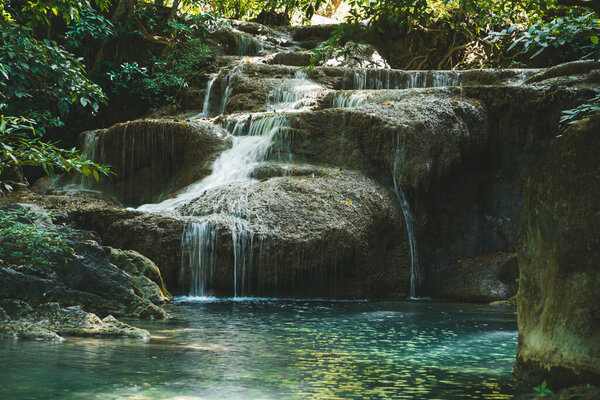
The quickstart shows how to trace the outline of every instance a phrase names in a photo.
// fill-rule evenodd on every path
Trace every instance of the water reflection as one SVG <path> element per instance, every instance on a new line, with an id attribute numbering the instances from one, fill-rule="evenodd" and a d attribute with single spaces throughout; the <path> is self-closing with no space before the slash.
<path id="1" fill-rule="evenodd" d="M 0 398 L 23 399 L 325 399 L 371 398 L 426 399 L 511 398 L 517 389 L 511 377 L 517 338 L 515 314 L 507 308 L 426 302 L 339 302 L 275 301 L 263 299 L 231 302 L 215 301 L 180 303 L 174 312 L 181 318 L 174 321 L 133 322 L 152 333 L 151 341 L 68 338 L 64 343 L 24 342 L 0 341 Z"/>

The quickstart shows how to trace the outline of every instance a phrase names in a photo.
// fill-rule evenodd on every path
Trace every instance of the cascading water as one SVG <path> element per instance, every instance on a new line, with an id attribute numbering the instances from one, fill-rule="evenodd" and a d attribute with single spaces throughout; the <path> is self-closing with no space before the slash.
<path id="1" fill-rule="evenodd" d="M 201 113 L 195 116 L 195 118 L 200 118 L 209 117 L 210 115 L 211 94 L 213 85 L 218 78 L 220 73 L 216 73 L 210 75 L 205 92 L 203 103 L 203 108 Z"/>
<path id="2" fill-rule="evenodd" d="M 408 202 L 404 194 L 398 181 L 401 175 L 401 170 L 404 163 L 405 155 L 401 145 L 400 135 L 398 135 L 394 160 L 393 175 L 394 190 L 402 210 L 405 222 L 411 260 L 410 267 L 410 291 L 409 295 L 411 299 L 418 299 L 420 294 L 421 284 L 421 274 L 419 265 L 416 238 L 413 219 Z"/>
<path id="3" fill-rule="evenodd" d="M 294 78 L 287 80 L 279 87 L 270 93 L 267 106 L 269 110 L 295 110 L 304 108 L 310 105 L 315 99 L 318 92 L 324 88 L 309 80 L 307 74 L 301 70 L 295 73 Z"/>
<path id="4" fill-rule="evenodd" d="M 255 121 L 250 121 L 246 132 L 246 121 L 236 122 L 232 131 L 237 134 L 247 133 L 242 136 L 233 136 L 233 146 L 216 159 L 211 174 L 198 183 L 190 186 L 177 197 L 158 204 L 150 204 L 139 208 L 145 211 L 162 211 L 176 209 L 203 195 L 206 191 L 213 190 L 235 184 L 239 185 L 252 181 L 251 175 L 256 165 L 269 158 L 273 151 L 281 151 L 287 148 L 285 144 L 289 125 L 287 119 L 281 115 L 268 115 Z M 188 267 L 192 270 L 192 284 L 189 291 L 190 296 L 206 296 L 211 285 L 216 259 L 216 246 L 218 225 L 206 222 L 202 223 L 187 223 L 182 238 L 182 277 Z M 255 233 L 248 227 L 243 210 L 243 197 L 227 210 L 234 220 L 228 227 L 231 231 L 234 257 L 233 272 L 233 296 L 250 294 L 254 265 L 253 252 Z"/>
<path id="5" fill-rule="evenodd" d="M 100 137 L 97 133 L 97 131 L 90 131 L 85 134 L 83 141 L 81 154 L 82 158 L 86 160 L 99 161 L 98 155 L 99 139 Z M 80 183 L 81 187 L 85 188 L 89 188 L 93 183 L 92 176 L 88 177 L 82 174 Z"/>
<path id="6" fill-rule="evenodd" d="M 189 269 L 191 273 L 191 285 L 189 291 L 190 296 L 199 297 L 208 295 L 205 291 L 209 282 L 213 279 L 213 275 L 215 270 L 218 227 L 206 222 L 202 223 L 192 222 L 187 222 L 184 227 L 181 244 L 182 270 L 181 278 L 185 277 L 185 271 Z M 184 281 L 180 285 L 185 286 Z"/>
<path id="7" fill-rule="evenodd" d="M 283 114 L 264 114 L 255 119 L 226 120 L 224 125 L 232 134 L 233 145 L 230 149 L 222 153 L 213 164 L 212 173 L 197 184 L 189 186 L 176 197 L 157 204 L 147 204 L 138 209 L 145 211 L 172 211 L 184 206 L 192 200 L 201 196 L 207 191 L 234 184 L 242 185 L 252 181 L 251 175 L 257 165 L 275 155 L 280 160 L 291 160 L 289 136 L 289 122 Z M 201 223 L 194 222 L 186 224 L 182 238 L 182 276 L 188 267 L 192 272 L 192 284 L 189 292 L 190 296 L 204 296 L 209 293 L 216 261 L 217 226 L 207 222 Z M 233 218 L 228 227 L 231 232 L 233 248 L 233 296 L 251 294 L 255 271 L 257 267 L 254 257 L 255 240 L 262 241 L 250 228 L 243 212 L 243 200 L 239 200 L 238 206 L 230 206 L 228 213 Z M 308 80 L 306 74 L 299 72 L 271 94 L 268 107 L 277 110 L 291 110 L 304 107 L 311 102 L 322 87 Z M 236 68 L 227 77 L 228 86 L 223 99 L 222 110 L 224 110 L 231 92 L 231 81 L 235 78 Z"/>
<path id="8" fill-rule="evenodd" d="M 336 93 L 333 98 L 332 103 L 332 108 L 341 108 L 356 107 L 364 103 L 367 98 L 367 94 L 362 93 L 342 92 L 340 93 Z"/>
<path id="9" fill-rule="evenodd" d="M 344 89 L 365 90 L 400 89 L 453 86 L 458 86 L 460 83 L 461 72 L 457 71 L 408 71 L 384 69 L 365 69 L 352 72 L 351 79 L 346 78 L 344 84 Z"/>

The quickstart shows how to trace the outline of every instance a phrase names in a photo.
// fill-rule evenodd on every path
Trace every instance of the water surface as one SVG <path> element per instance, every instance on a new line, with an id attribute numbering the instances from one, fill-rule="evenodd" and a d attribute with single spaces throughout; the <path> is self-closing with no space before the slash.
<path id="1" fill-rule="evenodd" d="M 181 301 L 171 311 L 180 318 L 173 321 L 128 321 L 151 332 L 152 340 L 69 338 L 60 343 L 0 340 L 0 399 L 346 399 L 353 398 L 386 399 L 497 399 L 510 398 L 517 390 L 511 374 L 517 343 L 516 316 L 511 308 L 430 302 L 347 302 L 268 300 L 220 300 Z"/>

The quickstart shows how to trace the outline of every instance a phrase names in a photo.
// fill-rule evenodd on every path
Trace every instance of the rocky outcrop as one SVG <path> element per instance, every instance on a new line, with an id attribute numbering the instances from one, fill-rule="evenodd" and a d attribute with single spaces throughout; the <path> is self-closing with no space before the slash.
<path id="1" fill-rule="evenodd" d="M 111 249 L 98 244 L 99 236 L 92 232 L 75 230 L 70 228 L 54 226 L 51 222 L 44 225 L 47 231 L 60 231 L 65 238 L 69 250 L 49 249 L 44 255 L 46 263 L 34 261 L 23 265 L 15 265 L 8 262 L 4 254 L 0 253 L 0 299 L 18 299 L 33 307 L 49 302 L 57 302 L 64 306 L 82 306 L 86 311 L 95 313 L 103 317 L 110 315 L 149 318 L 166 318 L 167 314 L 144 295 L 151 292 L 151 285 L 155 286 L 154 293 L 162 291 L 157 284 L 149 280 L 145 283 L 142 291 L 138 285 L 139 274 L 149 275 L 148 271 L 141 271 L 141 266 L 136 269 L 129 266 L 133 261 L 114 258 L 122 265 L 122 269 L 111 263 Z M 138 265 L 141 256 L 127 253 Z M 48 218 L 46 213 L 39 217 L 23 224 L 33 223 L 43 217 Z M 147 269 L 156 268 L 147 260 L 143 260 Z M 4 243 L 19 237 L 3 236 Z M 17 244 L 12 244 L 10 248 L 16 248 Z M 163 296 L 159 301 L 165 301 Z"/>
<path id="2" fill-rule="evenodd" d="M 97 162 L 109 165 L 114 176 L 102 177 L 97 184 L 91 176 L 82 182 L 88 187 L 101 190 L 126 205 L 135 205 L 159 201 L 164 198 L 167 194 L 182 188 L 202 178 L 210 173 L 210 167 L 216 156 L 231 145 L 228 133 L 215 125 L 202 122 L 178 122 L 167 120 L 140 120 L 114 125 L 110 128 L 83 133 L 80 138 L 84 154 Z"/>
<path id="3" fill-rule="evenodd" d="M 600 383 L 600 211 L 600 159 L 597 155 L 600 151 L 600 112 L 573 125 L 555 139 L 527 182 L 520 232 L 519 249 L 520 284 L 518 298 L 519 343 L 515 373 L 519 380 L 538 383 L 546 378 L 551 389 L 576 383 Z"/>
<path id="4" fill-rule="evenodd" d="M 131 275 L 136 280 L 137 286 L 145 299 L 146 298 L 157 305 L 172 300 L 172 296 L 166 288 L 159 269 L 150 259 L 134 251 L 110 248 L 110 261 L 119 268 Z"/>
<path id="5" fill-rule="evenodd" d="M 189 291 L 194 266 L 187 264 L 184 258 L 198 249 L 201 243 L 181 241 L 185 229 L 206 229 L 216 236 L 216 245 L 214 249 L 211 281 L 207 283 L 207 294 L 225 296 L 238 295 L 322 297 L 402 297 L 408 294 L 410 257 L 406 243 L 402 217 L 395 196 L 375 182 L 356 172 L 327 168 L 290 165 L 291 176 L 281 176 L 281 170 L 264 168 L 260 172 L 261 180 L 233 186 L 217 188 L 182 206 L 180 212 L 190 217 L 164 217 L 147 215 L 113 224 L 104 236 L 108 244 L 119 242 L 123 247 L 135 249 L 156 261 L 171 287 L 179 287 L 184 294 Z M 303 174 L 292 175 L 298 168 Z M 184 278 L 179 282 L 171 280 L 178 277 Z"/>
<path id="6" fill-rule="evenodd" d="M 33 309 L 22 301 L 11 299 L 0 300 L 0 338 L 57 340 L 62 341 L 62 336 L 75 336 L 82 337 L 86 336 L 101 337 L 126 337 L 147 340 L 150 336 L 148 332 L 121 322 L 109 315 L 103 319 L 92 313 L 87 313 L 78 306 L 72 306 L 63 308 L 57 303 L 43 303 Z M 5 313 L 4 308 L 8 309 Z"/>

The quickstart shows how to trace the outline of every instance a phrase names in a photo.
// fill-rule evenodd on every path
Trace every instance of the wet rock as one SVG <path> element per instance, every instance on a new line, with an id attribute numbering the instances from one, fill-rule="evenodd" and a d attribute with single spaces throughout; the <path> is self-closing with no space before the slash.
<path id="1" fill-rule="evenodd" d="M 13 299 L 2 299 L 0 302 L 0 306 L 8 317 L 18 318 L 32 311 L 32 308 L 25 302 L 21 300 Z"/>
<path id="2" fill-rule="evenodd" d="M 106 244 L 121 248 L 135 250 L 152 260 L 158 267 L 169 291 L 176 293 L 182 293 L 180 278 L 181 262 L 181 238 L 185 222 L 178 218 L 144 214 L 136 218 L 126 219 L 117 221 L 110 225 L 103 234 L 103 239 Z"/>
<path id="3" fill-rule="evenodd" d="M 231 145 L 228 133 L 215 125 L 202 122 L 178 122 L 167 120 L 139 120 L 114 125 L 106 129 L 83 133 L 80 138 L 86 155 L 97 162 L 110 165 L 116 176 L 102 177 L 99 183 L 90 178 L 83 181 L 85 186 L 101 190 L 128 205 L 135 205 L 162 200 L 168 193 L 182 188 L 209 174 L 211 165 L 217 155 Z"/>
<path id="4" fill-rule="evenodd" d="M 530 384 L 547 380 L 550 387 L 557 388 L 580 383 L 600 384 L 600 276 L 598 269 L 600 262 L 600 214 L 599 210 L 600 186 L 600 159 L 597 155 L 600 150 L 600 112 L 575 124 L 553 141 L 548 151 L 537 165 L 528 181 L 524 198 L 523 217 L 521 221 L 518 257 L 520 272 L 518 307 L 519 340 L 515 373 L 517 378 Z"/>
<path id="5" fill-rule="evenodd" d="M 130 273 L 125 272 L 110 262 L 111 248 L 99 246 L 96 241 L 90 240 L 82 241 L 86 236 L 81 236 L 83 232 L 64 227 L 61 230 L 67 235 L 70 252 L 50 252 L 46 253 L 47 264 L 13 265 L 0 261 L 0 299 L 5 310 L 13 317 L 20 317 L 28 312 L 27 306 L 47 303 L 45 307 L 50 307 L 52 302 L 58 302 L 66 306 L 81 305 L 87 310 L 102 315 L 108 314 L 160 318 L 165 318 L 167 314 L 149 300 L 139 288 L 136 280 L 138 272 L 140 277 L 152 276 L 150 271 L 141 269 L 143 265 L 149 268 L 148 263 L 141 263 L 139 258 L 132 257 L 133 262 L 139 269 L 130 268 Z M 148 290 L 153 284 L 160 293 L 159 288 L 153 281 L 145 282 L 144 289 Z"/>
<path id="6" fill-rule="evenodd" d="M 311 64 L 311 59 L 314 55 L 314 53 L 306 51 L 292 51 L 286 52 L 277 53 L 269 57 L 267 57 L 265 61 L 269 64 L 275 64 L 301 67 L 302 66 L 307 66 Z"/>
<path id="7" fill-rule="evenodd" d="M 136 328 L 121 322 L 110 316 L 101 319 L 94 314 L 85 312 L 78 306 L 74 306 L 63 308 L 57 303 L 45 303 L 40 305 L 33 311 L 25 315 L 10 320 L 0 321 L 0 336 L 11 336 L 16 339 L 28 339 L 63 340 L 61 336 L 125 337 L 144 339 L 149 338 L 149 332 Z"/>
<path id="8" fill-rule="evenodd" d="M 599 76 L 600 72 L 600 64 L 592 60 L 586 60 L 582 61 L 575 61 L 561 64 L 540 71 L 535 75 L 529 78 L 526 82 L 528 84 L 549 84 L 571 86 L 583 82 L 600 84 Z"/>
<path id="9" fill-rule="evenodd" d="M 1 306 L 0 309 L 0 323 L 9 319 L 10 319 L 9 315 L 6 312 Z"/>
<path id="10" fill-rule="evenodd" d="M 437 298 L 463 302 L 478 303 L 489 303 L 508 299 L 516 294 L 517 288 L 515 282 L 509 283 L 503 282 L 501 278 L 501 265 L 515 256 L 507 253 L 499 253 L 491 255 L 462 260 L 445 270 L 437 271 L 435 275 L 430 276 L 431 284 L 431 296 Z"/>
<path id="11" fill-rule="evenodd" d="M 184 230 L 207 224 L 217 235 L 215 254 L 214 275 L 207 289 L 210 294 L 227 296 L 234 295 L 266 295 L 311 297 L 403 297 L 408 294 L 410 262 L 401 213 L 394 195 L 373 181 L 356 172 L 321 167 L 321 173 L 299 176 L 274 176 L 246 184 L 217 188 L 183 206 L 180 211 L 189 217 L 142 216 L 136 219 L 113 224 L 104 238 L 108 243 L 120 242 L 126 247 L 134 249 L 156 261 L 166 279 L 176 277 L 182 281 L 166 280 L 170 288 L 179 287 L 179 293 L 188 293 L 192 272 L 185 259 L 196 249 L 194 243 L 181 243 Z M 161 248 L 157 249 L 155 243 L 160 238 Z M 229 210 L 237 210 L 233 216 Z"/>
<path id="12" fill-rule="evenodd" d="M 137 285 L 144 297 L 157 305 L 173 299 L 165 286 L 158 268 L 151 260 L 134 251 L 128 250 L 122 250 L 110 248 L 110 259 L 113 264 L 132 275 L 136 281 Z"/>

